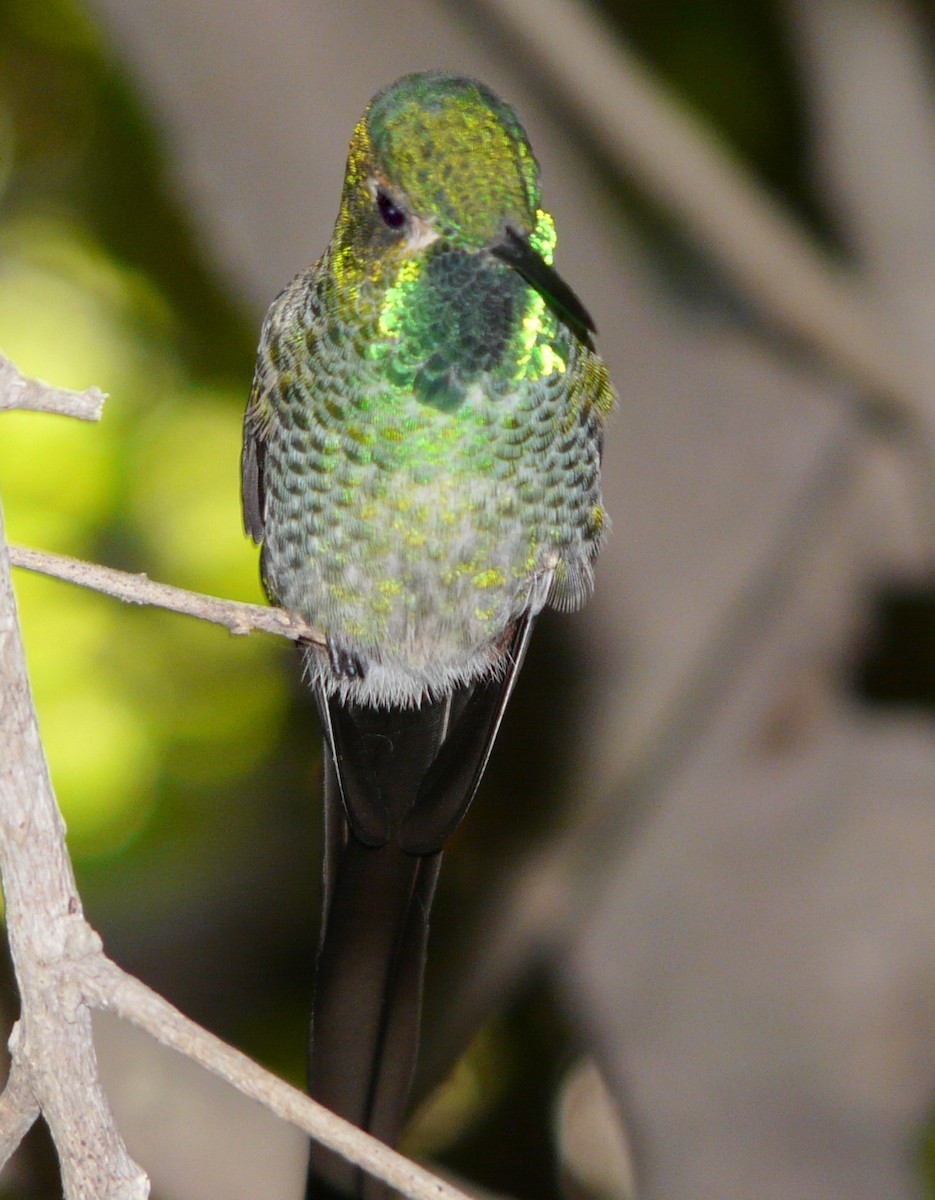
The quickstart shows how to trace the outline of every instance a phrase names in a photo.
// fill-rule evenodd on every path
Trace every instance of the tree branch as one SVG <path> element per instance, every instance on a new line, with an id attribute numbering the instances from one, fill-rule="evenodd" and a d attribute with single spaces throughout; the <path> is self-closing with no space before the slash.
<path id="1" fill-rule="evenodd" d="M 447 1183 L 333 1113 L 182 1014 L 159 995 L 101 955 L 92 966 L 83 966 L 80 983 L 94 1005 L 112 1012 L 149 1033 L 162 1044 L 187 1056 L 281 1117 L 414 1200 L 471 1200 L 464 1192 Z"/>
<path id="2" fill-rule="evenodd" d="M 149 1193 L 146 1177 L 129 1156 L 114 1123 L 98 1077 L 89 1009 L 78 993 L 61 994 L 55 985 L 48 968 L 73 952 L 75 928 L 84 928 L 80 900 L 64 842 L 64 827 L 53 794 L 34 711 L 20 635 L 0 512 L 0 731 L 0 863 L 6 907 L 7 934 L 20 992 L 22 1014 L 10 1038 L 12 1061 L 9 1080 L 0 1102 L 0 1157 L 6 1162 L 41 1110 L 47 1120 L 61 1158 L 67 1197 L 143 1197 Z M 6 359 L 0 356 L 0 409 L 27 408 L 97 419 L 103 397 L 95 391 L 76 395 L 26 378 Z"/>
<path id="3" fill-rule="evenodd" d="M 283 609 L 225 600 L 150 580 L 145 574 L 135 574 L 52 553 L 11 545 L 8 553 L 13 566 L 50 576 L 110 595 L 127 603 L 155 606 L 224 626 L 235 636 L 260 631 L 320 646 L 326 645 L 324 635 L 317 627 L 309 625 L 296 614 Z"/>
<path id="4" fill-rule="evenodd" d="M 0 1097 L 0 1173 L 40 1114 L 40 1107 L 29 1083 L 27 1072 L 18 1060 L 13 1060 L 6 1084 Z"/>
<path id="5" fill-rule="evenodd" d="M 61 1162 L 65 1195 L 71 1200 L 143 1200 L 149 1193 L 147 1177 L 129 1155 L 121 1139 L 99 1080 L 91 1027 L 91 1012 L 79 988 L 59 988 L 56 965 L 87 952 L 89 943 L 73 872 L 64 841 L 64 826 L 56 804 L 39 734 L 19 631 L 0 514 L 0 712 L 0 857 L 9 945 L 19 987 L 22 1013 L 10 1040 L 15 1090 L 6 1098 L 11 1107 L 22 1093 L 24 1079 L 50 1128 Z M 16 1133 L 28 1129 L 27 1108 L 22 1108 L 4 1148 L 10 1153 Z"/>
<path id="6" fill-rule="evenodd" d="M 24 376 L 8 358 L 0 352 L 0 411 L 18 409 L 53 413 L 90 421 L 99 421 L 106 395 L 98 389 L 93 387 L 81 392 L 57 388 L 42 381 Z"/>

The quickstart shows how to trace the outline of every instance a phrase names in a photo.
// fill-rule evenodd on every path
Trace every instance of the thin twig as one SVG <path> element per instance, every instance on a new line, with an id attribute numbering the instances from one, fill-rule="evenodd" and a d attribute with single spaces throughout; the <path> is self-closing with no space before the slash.
<path id="1" fill-rule="evenodd" d="M 20 409 L 53 413 L 89 421 L 99 421 L 106 395 L 98 389 L 93 387 L 81 392 L 58 388 L 42 381 L 24 376 L 9 359 L 0 352 L 0 411 Z"/>
<path id="2" fill-rule="evenodd" d="M 156 993 L 101 954 L 90 970 L 85 963 L 78 979 L 92 1003 L 115 1014 L 147 1032 L 164 1045 L 185 1055 L 310 1136 L 378 1177 L 413 1200 L 470 1200 L 466 1193 L 445 1182 L 336 1115 L 188 1018 Z"/>
<path id="3" fill-rule="evenodd" d="M 144 574 L 135 574 L 69 557 L 15 545 L 9 547 L 10 560 L 13 566 L 50 576 L 115 597 L 127 603 L 155 606 L 224 626 L 235 636 L 260 631 L 321 646 L 325 645 L 324 633 L 287 610 L 225 600 L 154 581 Z"/>

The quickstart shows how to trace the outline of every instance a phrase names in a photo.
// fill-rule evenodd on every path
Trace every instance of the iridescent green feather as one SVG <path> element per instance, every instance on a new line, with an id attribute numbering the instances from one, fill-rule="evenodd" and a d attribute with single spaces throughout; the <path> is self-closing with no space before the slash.
<path id="1" fill-rule="evenodd" d="M 591 567 L 605 530 L 599 479 L 601 423 L 614 398 L 602 362 L 560 319 L 545 297 L 488 248 L 507 226 L 519 232 L 549 264 L 555 245 L 554 224 L 540 205 L 537 167 L 514 112 L 472 81 L 435 75 L 408 77 L 377 97 L 355 131 L 335 237 L 322 261 L 295 279 L 274 304 L 264 325 L 251 416 L 271 468 L 263 522 L 264 581 L 271 595 L 319 626 L 339 645 L 350 645 L 369 664 L 363 681 L 322 681 L 371 702 L 409 701 L 500 669 L 503 633 L 520 612 L 545 598 L 569 607 L 580 603 L 591 587 Z M 409 240 L 386 228 L 373 202 L 381 190 L 410 215 Z"/>

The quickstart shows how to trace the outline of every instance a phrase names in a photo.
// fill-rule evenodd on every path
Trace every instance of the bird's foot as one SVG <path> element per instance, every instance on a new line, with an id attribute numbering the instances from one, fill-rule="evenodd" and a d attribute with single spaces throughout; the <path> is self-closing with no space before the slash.
<path id="1" fill-rule="evenodd" d="M 362 680 L 365 676 L 365 668 L 361 659 L 355 654 L 329 637 L 327 643 L 328 656 L 332 672 L 337 676 L 347 679 L 357 679 Z"/>

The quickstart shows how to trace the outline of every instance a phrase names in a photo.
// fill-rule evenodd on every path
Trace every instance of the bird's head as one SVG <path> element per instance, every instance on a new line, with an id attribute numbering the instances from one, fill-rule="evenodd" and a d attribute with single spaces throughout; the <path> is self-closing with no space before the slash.
<path id="1" fill-rule="evenodd" d="M 482 84 L 461 76 L 432 72 L 407 75 L 377 94 L 355 129 L 350 148 L 341 206 L 333 246 L 335 271 L 356 289 L 367 279 L 395 279 L 403 263 L 445 249 L 497 258 L 518 272 L 581 339 L 589 342 L 593 324 L 578 298 L 551 267 L 556 232 L 551 217 L 540 208 L 539 170 L 526 134 L 513 109 Z"/>

